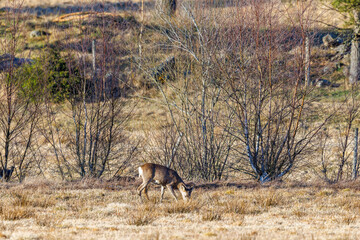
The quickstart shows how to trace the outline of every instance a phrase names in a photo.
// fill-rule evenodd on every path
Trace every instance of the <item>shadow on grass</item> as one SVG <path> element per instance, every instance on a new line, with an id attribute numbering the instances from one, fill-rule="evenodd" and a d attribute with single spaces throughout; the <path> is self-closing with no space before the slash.
<path id="1" fill-rule="evenodd" d="M 128 2 L 104 3 L 85 4 L 81 5 L 66 5 L 48 6 L 26 7 L 19 9 L 14 9 L 10 7 L 4 7 L 0 9 L 1 12 L 10 11 L 19 11 L 30 14 L 40 16 L 58 15 L 63 14 L 67 14 L 71 13 L 89 11 L 102 12 L 125 11 L 137 11 L 141 8 L 138 3 L 134 3 L 130 1 L 126 1 Z M 145 2 L 145 6 L 147 9 L 155 7 L 153 2 Z"/>

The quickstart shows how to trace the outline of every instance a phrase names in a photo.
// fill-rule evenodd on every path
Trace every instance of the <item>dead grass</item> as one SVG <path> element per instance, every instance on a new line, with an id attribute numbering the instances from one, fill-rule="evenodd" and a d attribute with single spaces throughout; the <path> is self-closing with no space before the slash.
<path id="1" fill-rule="evenodd" d="M 129 211 L 128 213 L 128 217 L 126 223 L 130 225 L 141 226 L 147 225 L 152 223 L 156 218 L 155 214 L 153 212 L 149 211 L 138 210 L 134 212 Z"/>
<path id="2" fill-rule="evenodd" d="M 46 214 L 39 212 L 41 213 L 37 213 L 34 215 L 34 219 L 37 225 L 42 227 L 53 228 L 61 225 L 63 221 L 65 218 L 65 216 L 56 216 L 53 214 Z"/>
<path id="3" fill-rule="evenodd" d="M 355 188 L 335 188 L 315 186 L 300 187 L 289 184 L 279 185 L 275 187 L 259 187 L 241 188 L 227 187 L 223 185 L 213 189 L 197 188 L 191 201 L 185 202 L 181 200 L 175 202 L 170 194 L 166 192 L 163 203 L 157 202 L 158 194 L 157 188 L 149 191 L 150 198 L 155 200 L 140 203 L 138 197 L 133 189 L 125 190 L 114 190 L 107 188 L 108 185 L 92 184 L 97 188 L 91 188 L 79 182 L 65 185 L 57 183 L 47 184 L 41 188 L 34 183 L 29 188 L 29 184 L 8 184 L 1 185 L 0 198 L 0 232 L 4 238 L 17 239 L 87 239 L 91 238 L 108 239 L 236 239 L 336 239 L 360 239 L 360 217 L 359 190 Z"/>
<path id="4" fill-rule="evenodd" d="M 271 207 L 276 206 L 282 203 L 283 202 L 283 198 L 280 192 L 270 189 L 254 196 L 254 198 L 255 204 L 263 208 L 268 209 Z"/>
<path id="5" fill-rule="evenodd" d="M 225 207 L 224 205 L 223 211 L 224 213 L 228 213 L 245 214 L 247 211 L 249 206 L 248 205 L 244 200 L 240 200 L 236 199 L 235 200 L 231 200 L 224 203 Z"/>
<path id="6" fill-rule="evenodd" d="M 343 216 L 341 219 L 341 222 L 348 225 L 352 224 L 356 222 L 357 216 L 352 214 L 348 214 L 350 215 Z"/>
<path id="7" fill-rule="evenodd" d="M 202 220 L 205 221 L 217 221 L 221 220 L 222 216 L 222 214 L 219 209 L 213 209 L 209 210 L 202 214 Z"/>
<path id="8" fill-rule="evenodd" d="M 34 215 L 34 211 L 32 208 L 22 207 L 14 207 L 10 206 L 2 205 L 0 209 L 0 217 L 4 220 L 8 220 L 12 221 L 17 220 L 32 218 Z"/>
<path id="9" fill-rule="evenodd" d="M 180 201 L 169 204 L 165 204 L 162 208 L 162 210 L 166 213 L 170 214 L 183 213 L 191 213 L 198 212 L 201 208 L 203 204 L 199 201 L 197 200 L 193 200 L 188 202 Z"/>

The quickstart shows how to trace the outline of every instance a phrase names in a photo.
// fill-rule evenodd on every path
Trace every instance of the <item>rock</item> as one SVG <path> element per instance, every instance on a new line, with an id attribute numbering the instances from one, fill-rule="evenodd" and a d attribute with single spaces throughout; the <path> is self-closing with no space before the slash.
<path id="1" fill-rule="evenodd" d="M 331 82 L 325 79 L 317 79 L 315 82 L 315 86 L 318 87 L 322 87 L 331 86 Z"/>
<path id="2" fill-rule="evenodd" d="M 30 33 L 30 37 L 32 38 L 46 36 L 50 35 L 51 34 L 47 32 L 42 30 L 35 30 L 31 32 Z"/>
<path id="3" fill-rule="evenodd" d="M 297 55 L 301 54 L 301 46 L 297 46 L 293 48 L 288 52 L 290 55 Z"/>
<path id="4" fill-rule="evenodd" d="M 16 68 L 21 66 L 21 65 L 34 63 L 33 62 L 33 60 L 24 58 L 17 58 L 9 54 L 2 54 L 4 55 L 0 55 L 0 72 L 6 71 L 8 69 L 12 66 L 16 67 Z"/>
<path id="5" fill-rule="evenodd" d="M 330 42 L 332 42 L 334 40 L 332 36 L 328 34 L 326 35 L 322 38 L 323 45 L 326 47 L 328 47 Z"/>
<path id="6" fill-rule="evenodd" d="M 350 63 L 350 53 L 346 54 L 343 56 L 342 62 L 343 61 L 345 65 L 349 65 Z"/>
<path id="7" fill-rule="evenodd" d="M 350 51 L 350 45 L 342 44 L 338 46 L 334 48 L 334 49 L 336 53 L 332 58 L 331 56 L 331 61 L 338 61 L 344 58 L 344 56 L 346 56 Z"/>
<path id="8" fill-rule="evenodd" d="M 342 44 L 343 42 L 343 41 L 340 37 L 334 38 L 329 34 L 328 34 L 322 38 L 323 44 L 326 47 L 336 47 Z"/>
<path id="9" fill-rule="evenodd" d="M 325 66 L 322 70 L 323 73 L 326 74 L 330 74 L 334 72 L 335 70 L 333 67 L 329 66 Z"/>
<path id="10" fill-rule="evenodd" d="M 339 54 L 337 54 L 333 56 L 330 58 L 330 61 L 334 62 L 335 61 L 340 61 L 343 57 L 343 55 Z"/>
<path id="11" fill-rule="evenodd" d="M 342 44 L 338 46 L 334 49 L 338 54 L 343 55 L 344 55 L 350 52 L 350 45 L 344 44 Z"/>

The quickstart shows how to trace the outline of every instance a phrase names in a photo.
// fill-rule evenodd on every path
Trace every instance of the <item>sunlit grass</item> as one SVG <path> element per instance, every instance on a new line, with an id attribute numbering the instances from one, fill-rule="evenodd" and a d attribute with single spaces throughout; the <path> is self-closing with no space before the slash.
<path id="1" fill-rule="evenodd" d="M 185 202 L 180 199 L 177 203 L 169 193 L 165 193 L 164 200 L 160 203 L 156 200 L 158 196 L 158 189 L 150 189 L 149 193 L 151 201 L 140 202 L 135 190 L 136 186 L 128 186 L 129 190 L 114 191 L 103 188 L 91 188 L 81 189 L 74 183 L 67 186 L 71 189 L 61 187 L 66 185 L 47 184 L 39 183 L 38 187 L 33 182 L 30 188 L 25 184 L 3 185 L 0 196 L 0 217 L 2 221 L 0 225 L 0 233 L 9 238 L 26 238 L 31 235 L 40 238 L 72 238 L 73 234 L 77 235 L 81 239 L 96 237 L 101 238 L 110 237 L 120 239 L 130 236 L 137 239 L 156 237 L 201 239 L 205 237 L 221 237 L 221 239 L 234 239 L 235 234 L 241 239 L 266 239 L 259 236 L 259 232 L 272 239 L 305 238 L 328 239 L 332 236 L 349 237 L 359 237 L 356 233 L 348 235 L 348 228 L 360 228 L 359 213 L 360 206 L 358 199 L 360 195 L 360 191 L 355 188 L 338 189 L 331 187 L 299 187 L 288 185 L 278 188 L 268 188 L 230 189 L 223 187 L 208 190 L 204 189 L 195 189 L 191 201 Z M 52 232 L 59 227 L 61 232 Z"/>

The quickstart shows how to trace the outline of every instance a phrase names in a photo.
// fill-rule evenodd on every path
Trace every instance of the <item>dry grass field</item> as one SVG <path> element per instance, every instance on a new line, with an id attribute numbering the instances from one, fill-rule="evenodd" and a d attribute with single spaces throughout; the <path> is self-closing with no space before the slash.
<path id="1" fill-rule="evenodd" d="M 0 238 L 7 239 L 360 239 L 360 204 L 358 200 L 360 195 L 358 183 L 349 188 L 322 186 L 304 186 L 288 185 L 283 183 L 269 186 L 261 187 L 255 183 L 225 184 L 206 184 L 198 185 L 191 202 L 174 202 L 171 195 L 166 191 L 163 204 L 158 203 L 160 189 L 151 188 L 149 192 L 151 202 L 140 203 L 135 190 L 139 182 L 123 184 L 115 182 L 93 182 L 61 183 L 33 182 L 22 184 L 2 184 L 0 196 Z"/>

